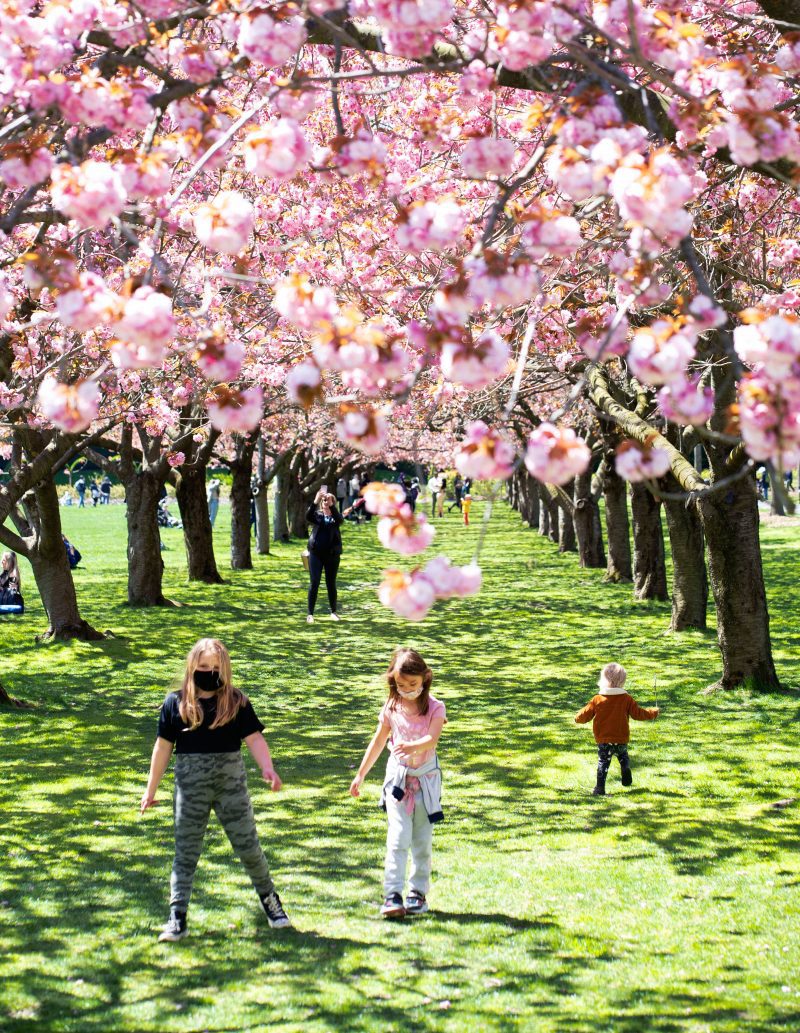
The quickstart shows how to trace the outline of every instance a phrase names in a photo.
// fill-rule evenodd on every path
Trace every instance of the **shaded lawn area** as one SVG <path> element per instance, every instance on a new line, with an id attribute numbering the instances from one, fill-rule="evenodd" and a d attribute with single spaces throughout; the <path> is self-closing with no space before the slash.
<path id="1" fill-rule="evenodd" d="M 84 617 L 117 636 L 99 644 L 35 645 L 32 636 L 46 625 L 28 574 L 26 618 L 2 621 L 3 682 L 12 694 L 39 704 L 35 711 L 0 711 L 0 1028 L 10 1031 L 376 1030 L 519 1030 L 586 1033 L 772 1030 L 800 1029 L 799 823 L 798 528 L 768 527 L 763 533 L 777 666 L 787 689 L 767 696 L 701 694 L 719 673 L 715 634 L 668 635 L 669 604 L 632 603 L 630 586 L 611 586 L 523 526 L 504 505 L 496 509 L 483 560 L 486 587 L 478 597 L 441 604 L 424 624 L 405 623 L 379 607 L 374 591 L 381 568 L 392 563 L 369 527 L 348 527 L 341 577 L 343 623 L 328 623 L 323 592 L 315 626 L 305 625 L 301 543 L 282 545 L 222 586 L 187 585 L 181 532 L 165 530 L 166 594 L 183 605 L 176 609 L 130 610 L 125 599 L 124 511 L 112 508 L 63 511 L 66 532 L 86 557 L 76 577 Z M 236 675 L 264 721 L 286 791 L 271 795 L 247 759 L 258 822 L 277 885 L 297 929 L 269 931 L 246 877 L 213 817 L 195 885 L 188 940 L 176 945 L 155 943 L 165 917 L 172 846 L 169 774 L 154 812 L 138 816 L 159 706 L 190 645 L 201 635 L 217 635 L 231 647 Z M 346 793 L 384 697 L 381 677 L 392 648 L 401 643 L 416 646 L 435 670 L 434 692 L 446 701 L 450 721 L 441 744 L 447 820 L 435 833 L 433 915 L 399 925 L 378 920 L 385 823 L 376 806 L 382 761 L 357 802 Z M 599 667 L 612 658 L 624 662 L 636 701 L 663 707 L 661 720 L 632 727 L 633 788 L 623 791 L 613 766 L 606 799 L 591 798 L 596 754 L 589 728 L 575 726 L 571 717 L 593 693 Z M 437 543 L 461 563 L 469 559 L 480 529 L 481 503 L 469 529 L 446 516 Z M 226 568 L 229 510 L 222 508 L 215 532 L 219 564 Z"/>

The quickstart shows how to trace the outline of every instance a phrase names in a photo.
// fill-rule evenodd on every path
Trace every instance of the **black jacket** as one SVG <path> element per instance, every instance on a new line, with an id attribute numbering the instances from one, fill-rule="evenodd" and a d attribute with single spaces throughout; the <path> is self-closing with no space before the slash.
<path id="1" fill-rule="evenodd" d="M 343 549 L 341 535 L 339 528 L 343 520 L 342 514 L 335 505 L 331 507 L 331 515 L 333 522 L 328 528 L 329 540 L 327 547 L 317 548 L 317 540 L 321 528 L 325 522 L 322 514 L 313 503 L 306 512 L 306 522 L 313 525 L 308 544 L 308 552 L 316 554 L 341 555 Z M 324 529 L 321 533 L 325 536 Z"/>

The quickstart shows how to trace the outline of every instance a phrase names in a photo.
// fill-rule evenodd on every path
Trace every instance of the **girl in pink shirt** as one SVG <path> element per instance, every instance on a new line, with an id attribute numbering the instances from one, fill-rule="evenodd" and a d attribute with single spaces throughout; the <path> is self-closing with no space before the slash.
<path id="1" fill-rule="evenodd" d="M 436 753 L 436 745 L 446 720 L 445 705 L 429 693 L 434 675 L 418 652 L 410 649 L 399 649 L 393 655 L 387 674 L 389 696 L 379 715 L 378 727 L 366 750 L 357 774 L 350 787 L 351 796 L 358 797 L 365 778 L 388 743 L 390 748 L 382 796 L 382 805 L 387 813 L 388 824 L 384 882 L 384 902 L 380 913 L 387 918 L 421 915 L 428 910 L 427 895 L 430 885 L 433 824 L 442 819 L 441 802 L 441 774 Z M 404 905 L 403 894 L 409 850 L 412 854 L 408 896 Z"/>

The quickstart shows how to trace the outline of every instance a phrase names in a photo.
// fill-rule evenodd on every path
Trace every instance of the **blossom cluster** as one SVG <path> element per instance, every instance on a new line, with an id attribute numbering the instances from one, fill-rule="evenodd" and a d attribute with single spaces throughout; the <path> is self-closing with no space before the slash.
<path id="1" fill-rule="evenodd" d="M 408 573 L 395 568 L 385 570 L 383 580 L 378 591 L 380 602 L 399 616 L 416 621 L 424 619 L 436 601 L 472 595 L 480 590 L 482 579 L 480 568 L 475 565 L 454 566 L 446 556 L 438 555 L 423 568 L 416 568 Z"/>

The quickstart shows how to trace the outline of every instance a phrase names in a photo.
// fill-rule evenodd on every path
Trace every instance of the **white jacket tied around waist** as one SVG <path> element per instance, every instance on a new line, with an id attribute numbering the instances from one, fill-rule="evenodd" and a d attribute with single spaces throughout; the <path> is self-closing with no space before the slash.
<path id="1" fill-rule="evenodd" d="M 421 797 L 430 823 L 436 823 L 444 819 L 441 803 L 442 778 L 437 754 L 418 769 L 401 764 L 391 753 L 387 763 L 386 773 L 379 805 L 385 810 L 387 793 L 400 802 L 406 797 L 406 785 L 408 777 L 413 777 L 419 781 Z"/>

